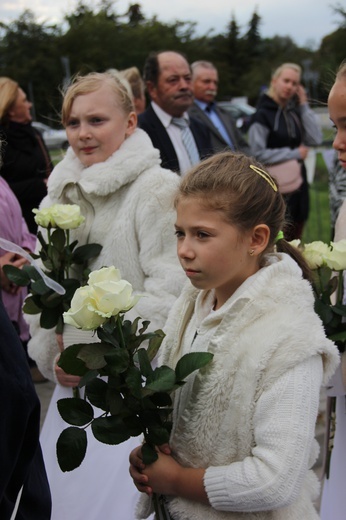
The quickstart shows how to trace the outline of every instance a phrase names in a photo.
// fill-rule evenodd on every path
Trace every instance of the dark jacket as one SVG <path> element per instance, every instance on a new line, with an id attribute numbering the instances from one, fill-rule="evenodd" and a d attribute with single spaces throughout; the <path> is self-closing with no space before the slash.
<path id="1" fill-rule="evenodd" d="M 0 134 L 2 153 L 2 161 L 1 174 L 8 183 L 15 194 L 21 206 L 23 215 L 28 225 L 30 232 L 36 233 L 37 228 L 32 211 L 32 209 L 38 207 L 41 201 L 47 193 L 46 185 L 44 181 L 49 175 L 52 170 L 52 165 L 48 151 L 39 132 L 30 124 L 24 124 L 11 122 L 7 125 L 0 125 Z"/>
<path id="2" fill-rule="evenodd" d="M 17 513 L 16 520 L 49 520 L 51 513 L 51 497 L 39 442 L 40 412 L 40 403 L 33 384 L 25 353 L 13 326 L 8 317 L 0 298 L 0 390 L 1 410 L 0 433 L 0 519 L 9 520 L 13 511 L 18 493 L 23 485 L 23 490 Z"/>
<path id="3" fill-rule="evenodd" d="M 162 166 L 163 167 L 179 173 L 179 161 L 169 136 L 165 128 L 156 114 L 151 105 L 138 117 L 138 126 L 144 130 L 149 135 L 154 147 L 160 151 Z M 192 117 L 190 119 L 190 128 L 195 140 L 201 160 L 212 153 L 212 150 L 209 131 L 207 127 Z"/>
<path id="4" fill-rule="evenodd" d="M 211 138 L 211 145 L 214 153 L 229 149 L 228 145 L 219 131 L 202 108 L 195 103 L 194 102 L 188 110 L 189 115 L 207 126 L 210 132 Z M 248 144 L 236 126 L 236 124 L 228 111 L 220 107 L 215 104 L 214 109 L 216 113 L 222 122 L 233 144 L 236 151 L 240 151 L 246 154 L 250 154 L 250 150 Z"/>

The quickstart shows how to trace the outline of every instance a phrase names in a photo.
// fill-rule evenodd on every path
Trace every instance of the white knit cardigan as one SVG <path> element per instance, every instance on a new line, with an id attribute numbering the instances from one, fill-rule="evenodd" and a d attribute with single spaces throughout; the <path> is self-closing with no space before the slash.
<path id="1" fill-rule="evenodd" d="M 181 464 L 188 467 L 206 468 L 204 483 L 212 507 L 177 497 L 170 498 L 169 507 L 173 520 L 317 520 L 318 516 L 312 503 L 318 494 L 318 480 L 310 469 L 315 460 L 317 444 L 314 440 L 314 425 L 317 413 L 323 361 L 323 378 L 326 383 L 340 361 L 337 349 L 325 336 L 321 322 L 313 310 L 313 294 L 309 283 L 302 279 L 300 268 L 289 256 L 277 254 L 268 256 L 268 265 L 246 281 L 223 307 L 207 316 L 197 327 L 197 335 L 193 344 L 193 350 L 213 352 L 214 357 L 211 363 L 197 374 L 182 390 L 182 395 L 176 394 L 174 404 L 174 427 L 170 442 L 174 455 Z M 182 352 L 178 350 L 187 324 L 187 334 L 191 327 L 191 319 L 196 321 L 195 304 L 206 295 L 188 286 L 173 308 L 165 328 L 166 336 L 159 363 L 174 366 Z M 146 497 L 139 502 L 138 518 L 145 517 L 148 510 L 148 502 Z M 304 373 L 309 375 L 311 381 L 317 380 L 312 393 Z M 285 392 L 287 384 L 293 392 Z M 185 399 L 185 406 L 181 407 L 181 399 Z"/>
<path id="2" fill-rule="evenodd" d="M 143 295 L 136 307 L 127 315 L 131 318 L 138 316 L 150 320 L 153 328 L 163 327 L 169 311 L 176 299 L 186 279 L 177 259 L 174 231 L 175 213 L 173 206 L 173 198 L 179 183 L 179 178 L 175 173 L 161 168 L 158 150 L 154 149 L 148 136 L 143 130 L 137 129 L 107 161 L 85 168 L 70 147 L 65 157 L 54 169 L 48 181 L 48 194 L 42 202 L 41 207 L 48 207 L 55 203 L 71 203 L 80 205 L 82 213 L 85 217 L 85 223 L 78 229 L 71 231 L 71 241 L 77 239 L 80 245 L 93 242 L 100 243 L 103 247 L 99 256 L 91 262 L 89 267 L 93 270 L 112 265 L 120 269 L 122 277 L 131 283 L 135 291 Z M 55 380 L 53 366 L 58 351 L 54 331 L 39 328 L 38 316 L 28 316 L 32 338 L 29 344 L 29 354 L 36 362 L 42 373 L 51 380 Z"/>

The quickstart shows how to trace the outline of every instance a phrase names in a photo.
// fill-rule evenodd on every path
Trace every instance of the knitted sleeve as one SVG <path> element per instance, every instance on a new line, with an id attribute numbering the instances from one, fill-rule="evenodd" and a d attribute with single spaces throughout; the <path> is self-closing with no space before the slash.
<path id="1" fill-rule="evenodd" d="M 314 438 L 315 424 L 318 411 L 320 386 L 322 381 L 322 362 L 320 356 L 314 356 L 291 369 L 276 381 L 274 385 L 259 398 L 254 414 L 254 427 L 255 445 L 252 450 L 252 456 L 228 466 L 216 467 L 209 467 L 205 473 L 204 484 L 210 503 L 216 510 L 242 512 L 273 510 L 291 504 L 299 495 L 308 470 L 314 462 L 313 458 L 315 442 Z"/>

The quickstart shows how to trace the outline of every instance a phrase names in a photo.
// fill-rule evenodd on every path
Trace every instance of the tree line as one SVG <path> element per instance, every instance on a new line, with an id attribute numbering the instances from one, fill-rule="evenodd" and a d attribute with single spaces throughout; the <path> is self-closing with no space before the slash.
<path id="1" fill-rule="evenodd" d="M 36 119 L 54 126 L 58 124 L 61 101 L 61 91 L 71 75 L 115 68 L 120 70 L 132 66 L 142 69 L 146 56 L 153 50 L 176 50 L 185 54 L 190 62 L 202 59 L 211 61 L 219 68 L 220 83 L 218 100 L 226 100 L 236 96 L 245 96 L 255 105 L 261 89 L 268 84 L 272 71 L 283 62 L 297 62 L 304 68 L 303 81 L 308 90 L 311 101 L 316 104 L 325 102 L 338 65 L 345 57 L 346 33 L 346 11 L 339 5 L 332 8 L 339 16 L 340 23 L 336 31 L 323 38 L 317 50 L 297 46 L 290 37 L 277 35 L 272 38 L 263 38 L 260 33 L 261 17 L 255 9 L 243 34 L 233 14 L 224 32 L 214 35 L 209 32 L 201 36 L 196 35 L 196 22 L 177 20 L 171 23 L 163 23 L 156 17 L 146 18 L 140 4 L 130 4 L 127 13 L 117 13 L 112 1 L 104 0 L 95 8 L 80 0 L 76 8 L 65 16 L 61 24 L 38 23 L 32 10 L 24 10 L 19 18 L 8 24 L 0 22 L 0 75 L 10 77 L 18 81 L 34 105 Z"/>

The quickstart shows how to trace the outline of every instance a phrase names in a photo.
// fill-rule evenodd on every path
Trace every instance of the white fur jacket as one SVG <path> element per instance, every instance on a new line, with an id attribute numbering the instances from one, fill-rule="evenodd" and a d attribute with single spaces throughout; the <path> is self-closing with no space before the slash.
<path id="1" fill-rule="evenodd" d="M 172 310 L 165 328 L 166 337 L 161 349 L 159 363 L 174 366 L 183 353 L 190 351 L 208 351 L 214 354 L 212 362 L 190 379 L 174 396 L 173 427 L 170 443 L 175 457 L 185 467 L 206 468 L 204 485 L 212 507 L 176 497 L 169 497 L 169 509 L 173 520 L 317 520 L 318 516 L 312 504 L 319 492 L 318 479 L 310 469 L 316 458 L 318 447 L 314 437 L 314 428 L 318 410 L 320 384 L 327 381 L 339 363 L 337 348 L 325 336 L 321 322 L 313 310 L 313 295 L 310 284 L 302 279 L 300 269 L 291 258 L 283 254 L 267 256 L 268 265 L 247 280 L 219 311 L 201 314 L 201 307 L 214 295 L 200 292 L 190 286 L 186 288 Z M 138 505 L 138 518 L 145 517 L 150 508 L 145 495 Z"/>
<path id="2" fill-rule="evenodd" d="M 140 129 L 136 130 L 107 161 L 85 168 L 69 147 L 65 157 L 54 169 L 48 181 L 48 194 L 42 202 L 41 207 L 48 207 L 55 203 L 79 204 L 86 221 L 80 228 L 71 231 L 71 240 L 78 239 L 80 245 L 93 242 L 101 244 L 103 248 L 100 254 L 89 266 L 92 270 L 105 266 L 113 265 L 120 270 L 122 277 L 131 283 L 135 291 L 144 295 L 133 310 L 130 319 L 137 316 L 150 320 L 153 328 L 163 327 L 168 314 L 186 279 L 177 259 L 174 230 L 175 214 L 173 207 L 173 197 L 179 182 L 179 177 L 170 171 L 160 168 L 159 152 L 155 149 L 146 133 Z M 55 380 L 53 368 L 55 358 L 58 353 L 54 331 L 39 328 L 37 316 L 29 316 L 31 336 L 29 347 L 30 356 L 35 360 L 42 373 L 51 380 Z"/>

